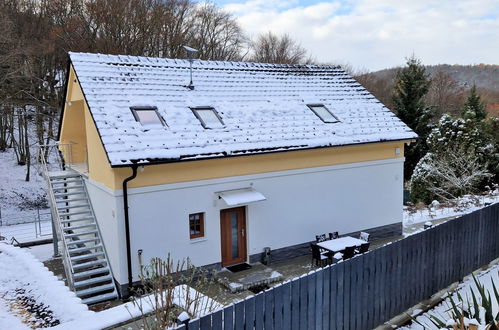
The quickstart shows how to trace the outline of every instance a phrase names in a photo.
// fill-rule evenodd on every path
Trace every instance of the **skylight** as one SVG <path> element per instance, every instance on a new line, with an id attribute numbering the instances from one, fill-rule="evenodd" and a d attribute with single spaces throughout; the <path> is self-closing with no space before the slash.
<path id="1" fill-rule="evenodd" d="M 325 123 L 334 123 L 339 122 L 339 119 L 333 114 L 322 104 L 314 104 L 312 105 L 308 105 L 309 108 Z"/>
<path id="2" fill-rule="evenodd" d="M 211 107 L 196 107 L 191 109 L 202 125 L 206 129 L 210 129 L 223 128 L 224 124 L 215 109 Z"/>
<path id="3" fill-rule="evenodd" d="M 166 126 L 163 120 L 160 116 L 158 112 L 156 107 L 132 107 L 131 110 L 134 116 L 135 120 L 139 122 L 144 126 Z"/>

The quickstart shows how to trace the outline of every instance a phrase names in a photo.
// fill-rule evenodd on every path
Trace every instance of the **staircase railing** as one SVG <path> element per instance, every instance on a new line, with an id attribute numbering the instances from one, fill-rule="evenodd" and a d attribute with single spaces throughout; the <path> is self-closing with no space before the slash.
<path id="1" fill-rule="evenodd" d="M 74 286 L 73 277 L 74 271 L 69 254 L 69 250 L 63 235 L 63 227 L 60 221 L 61 218 L 57 208 L 56 200 L 49 175 L 49 170 L 47 162 L 47 159 L 50 153 L 50 149 L 45 148 L 56 148 L 60 145 L 56 144 L 57 145 L 40 145 L 40 152 L 39 157 L 42 170 L 42 174 L 48 185 L 48 198 L 50 206 L 52 218 L 58 241 L 62 246 L 62 256 L 63 264 L 66 275 L 68 285 L 70 290 L 74 291 Z M 64 165 L 62 165 L 61 171 L 64 167 Z"/>
<path id="2" fill-rule="evenodd" d="M 92 216 L 95 220 L 96 226 L 100 239 L 100 244 L 102 245 L 102 249 L 106 257 L 106 259 L 108 263 L 109 272 L 113 280 L 113 284 L 114 284 L 117 291 L 116 284 L 114 280 L 114 276 L 110 262 L 108 256 L 104 241 L 104 239 L 100 230 L 100 226 L 98 224 L 97 219 L 95 215 L 92 203 L 88 203 L 91 211 Z M 88 191 L 85 184 L 83 185 L 83 189 L 85 192 L 86 196 L 89 196 Z"/>

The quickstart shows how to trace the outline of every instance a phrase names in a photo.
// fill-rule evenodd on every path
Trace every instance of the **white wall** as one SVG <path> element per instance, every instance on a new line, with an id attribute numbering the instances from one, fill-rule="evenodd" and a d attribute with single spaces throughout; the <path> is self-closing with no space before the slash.
<path id="1" fill-rule="evenodd" d="M 86 185 L 103 239 L 113 273 L 114 277 L 122 284 L 127 283 L 127 271 L 125 233 L 123 215 L 123 206 L 122 197 L 116 197 L 114 191 L 90 179 L 86 179 Z"/>
<path id="2" fill-rule="evenodd" d="M 247 205 L 247 226 L 248 254 L 260 253 L 265 246 L 276 249 L 313 240 L 316 234 L 337 231 L 344 233 L 396 223 L 402 221 L 403 159 L 389 160 L 288 171 L 246 176 L 130 189 L 129 194 L 132 260 L 134 272 L 134 281 L 138 280 L 139 269 L 137 251 L 142 248 L 145 264 L 152 257 L 166 257 L 169 252 L 176 260 L 188 257 L 197 266 L 221 262 L 220 241 L 220 209 L 227 208 L 222 201 L 217 199 L 216 192 L 239 188 L 252 187 L 266 196 L 268 200 Z M 117 192 L 114 203 L 103 197 L 92 198 L 97 216 L 104 215 L 107 219 L 99 219 L 115 274 L 121 283 L 126 283 L 126 256 L 123 229 L 122 195 Z M 188 213 L 205 212 L 205 238 L 194 240 L 189 240 Z M 111 217 L 109 208 L 119 207 L 115 214 L 118 219 Z M 116 258 L 121 258 L 121 264 L 117 265 Z M 118 233 L 118 243 L 113 233 Z M 147 174 L 139 171 L 138 176 Z"/>

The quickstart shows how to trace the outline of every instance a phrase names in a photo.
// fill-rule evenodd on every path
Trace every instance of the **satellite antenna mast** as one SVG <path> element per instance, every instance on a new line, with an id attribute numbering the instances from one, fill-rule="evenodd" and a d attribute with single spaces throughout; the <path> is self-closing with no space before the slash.
<path id="1" fill-rule="evenodd" d="M 190 82 L 188 86 L 185 87 L 189 88 L 187 89 L 194 90 L 194 87 L 192 77 L 192 63 L 193 63 L 195 59 L 193 55 L 199 51 L 195 49 L 185 45 L 181 46 L 186 50 L 187 54 L 187 60 L 189 61 L 190 65 Z"/>

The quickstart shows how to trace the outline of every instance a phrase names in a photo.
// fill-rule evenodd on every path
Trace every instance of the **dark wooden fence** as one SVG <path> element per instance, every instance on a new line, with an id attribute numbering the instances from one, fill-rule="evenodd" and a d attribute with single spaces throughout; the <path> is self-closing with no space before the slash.
<path id="1" fill-rule="evenodd" d="M 189 330 L 208 329 L 371 329 L 381 324 L 484 265 L 499 257 L 499 204 L 495 204 L 380 248 L 371 251 L 365 254 L 303 276 L 213 313 L 189 322 Z"/>

